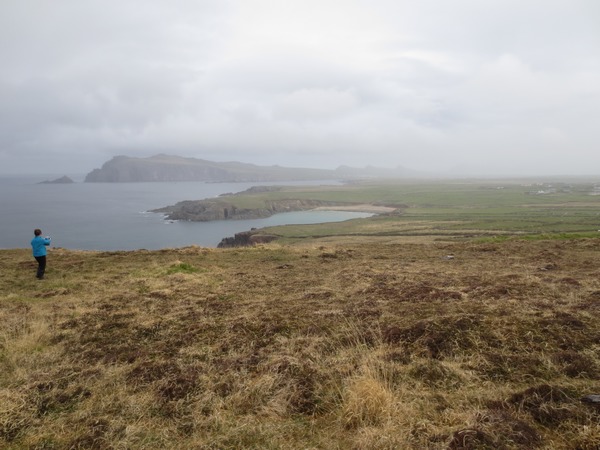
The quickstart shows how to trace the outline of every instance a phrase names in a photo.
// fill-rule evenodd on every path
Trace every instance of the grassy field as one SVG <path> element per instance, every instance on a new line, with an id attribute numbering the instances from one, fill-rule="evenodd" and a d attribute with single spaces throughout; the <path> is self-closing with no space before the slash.
<path id="1" fill-rule="evenodd" d="M 475 237 L 489 238 L 530 235 L 583 236 L 596 237 L 600 228 L 600 197 L 596 185 L 591 182 L 535 182 L 520 180 L 483 181 L 464 181 L 363 183 L 340 186 L 287 187 L 279 191 L 229 196 L 225 198 L 241 208 L 261 208 L 268 201 L 292 198 L 389 206 L 397 209 L 395 214 L 334 224 L 321 224 L 306 226 L 288 226 L 265 229 L 261 232 L 280 236 L 286 244 L 313 237 L 338 237 L 345 241 L 354 237 L 377 236 L 399 236 L 403 237 L 434 236 L 458 239 Z"/>
<path id="2" fill-rule="evenodd" d="M 0 448 L 17 449 L 108 448 L 241 449 L 599 449 L 600 409 L 580 399 L 589 394 L 600 394 L 600 239 L 513 239 L 492 242 L 448 241 L 374 233 L 345 243 L 324 238 L 290 246 L 275 244 L 251 248 L 220 250 L 195 247 L 160 251 L 86 252 L 51 249 L 46 281 L 34 279 L 35 264 L 28 250 L 0 250 Z M 414 227 L 429 212 L 449 207 L 447 200 L 418 208 L 411 223 Z M 428 193 L 414 193 L 412 197 L 400 196 L 409 206 Z"/>

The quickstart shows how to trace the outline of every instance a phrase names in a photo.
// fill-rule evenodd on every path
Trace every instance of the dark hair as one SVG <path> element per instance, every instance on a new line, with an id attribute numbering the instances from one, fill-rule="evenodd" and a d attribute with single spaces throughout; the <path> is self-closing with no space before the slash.
<path id="1" fill-rule="evenodd" d="M 42 233 L 43 232 L 39 229 L 35 229 L 34 231 L 34 235 L 36 236 L 40 236 Z"/>

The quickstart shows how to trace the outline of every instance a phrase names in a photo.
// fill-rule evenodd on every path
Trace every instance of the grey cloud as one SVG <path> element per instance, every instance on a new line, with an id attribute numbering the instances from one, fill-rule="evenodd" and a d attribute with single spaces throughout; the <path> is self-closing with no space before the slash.
<path id="1" fill-rule="evenodd" d="M 0 83 L 0 173 L 27 169 L 36 157 L 59 173 L 66 164 L 74 171 L 86 172 L 115 154 L 147 155 L 164 152 L 221 160 L 238 160 L 268 164 L 326 166 L 345 164 L 403 165 L 420 169 L 448 170 L 453 167 L 470 167 L 477 173 L 569 170 L 574 173 L 589 173 L 600 161 L 596 148 L 600 98 L 600 9 L 594 1 L 491 0 L 487 2 L 426 0 L 420 2 L 311 0 L 286 4 L 261 0 L 149 2 L 145 1 L 5 0 L 0 7 L 0 56 L 3 62 Z"/>

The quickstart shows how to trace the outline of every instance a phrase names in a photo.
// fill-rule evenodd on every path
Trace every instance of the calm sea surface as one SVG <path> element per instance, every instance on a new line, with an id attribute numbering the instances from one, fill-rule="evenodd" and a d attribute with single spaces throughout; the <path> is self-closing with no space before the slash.
<path id="1" fill-rule="evenodd" d="M 275 225 L 316 223 L 340 221 L 371 215 L 360 213 L 320 211 L 296 212 L 275 215 L 267 219 L 205 222 L 164 221 L 163 215 L 146 212 L 150 210 L 185 200 L 195 200 L 215 197 L 224 193 L 239 192 L 256 185 L 285 184 L 281 183 L 204 183 L 200 182 L 146 183 L 103 183 L 37 184 L 41 180 L 59 178 L 55 176 L 4 177 L 0 178 L 0 248 L 28 248 L 35 228 L 41 228 L 44 234 L 52 236 L 52 246 L 74 249 L 105 250 L 159 249 L 196 245 L 215 248 L 221 239 L 249 229 Z M 338 184 L 335 182 L 288 183 L 289 184 Z"/>

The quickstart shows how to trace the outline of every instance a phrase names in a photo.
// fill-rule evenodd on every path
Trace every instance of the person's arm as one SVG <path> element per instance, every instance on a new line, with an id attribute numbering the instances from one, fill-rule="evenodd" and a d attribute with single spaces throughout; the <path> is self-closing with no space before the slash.
<path id="1" fill-rule="evenodd" d="M 44 245 L 48 246 L 49 245 L 51 244 L 51 240 L 50 236 L 46 236 L 44 239 Z"/>

